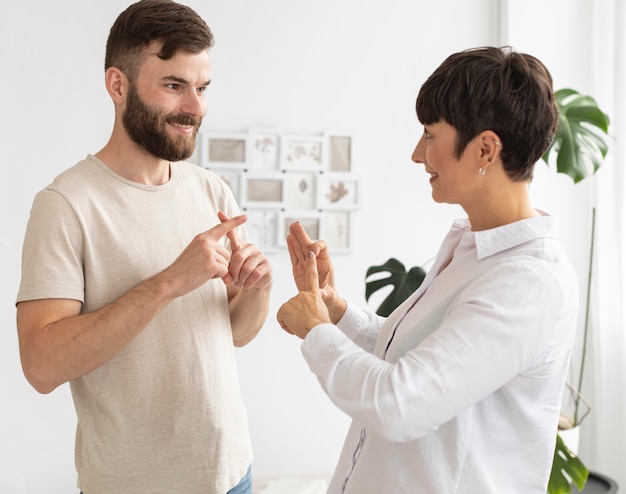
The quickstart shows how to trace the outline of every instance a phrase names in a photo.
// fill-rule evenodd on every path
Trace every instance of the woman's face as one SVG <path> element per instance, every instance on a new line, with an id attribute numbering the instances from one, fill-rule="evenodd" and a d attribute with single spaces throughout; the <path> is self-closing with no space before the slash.
<path id="1" fill-rule="evenodd" d="M 476 138 L 468 144 L 460 158 L 456 157 L 457 130 L 445 121 L 441 120 L 434 124 L 424 126 L 424 132 L 417 144 L 412 156 L 414 162 L 424 164 L 426 172 L 430 174 L 430 181 L 433 199 L 439 203 L 461 204 L 463 206 L 475 196 L 472 192 L 481 177 L 478 171 L 480 167 L 480 150 L 476 145 Z"/>

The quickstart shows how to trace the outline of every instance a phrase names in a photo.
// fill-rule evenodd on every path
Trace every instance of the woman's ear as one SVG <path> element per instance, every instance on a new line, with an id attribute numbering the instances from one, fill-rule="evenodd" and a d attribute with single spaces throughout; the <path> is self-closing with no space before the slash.
<path id="1" fill-rule="evenodd" d="M 485 159 L 489 163 L 494 161 L 499 158 L 500 150 L 501 152 L 502 145 L 501 141 L 498 135 L 494 132 L 490 130 L 482 131 L 480 135 L 481 153 L 481 157 Z"/>

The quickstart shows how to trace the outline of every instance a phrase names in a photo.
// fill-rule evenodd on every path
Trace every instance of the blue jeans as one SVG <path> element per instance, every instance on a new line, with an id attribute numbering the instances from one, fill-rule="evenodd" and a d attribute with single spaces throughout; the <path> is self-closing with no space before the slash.
<path id="1" fill-rule="evenodd" d="M 253 485 L 251 467 L 249 467 L 247 472 L 241 480 L 238 485 L 229 490 L 226 494 L 253 494 Z M 79 494 L 83 494 L 82 492 Z"/>
<path id="2" fill-rule="evenodd" d="M 253 494 L 253 485 L 251 467 L 249 467 L 247 472 L 241 480 L 238 485 L 229 490 L 226 494 Z"/>

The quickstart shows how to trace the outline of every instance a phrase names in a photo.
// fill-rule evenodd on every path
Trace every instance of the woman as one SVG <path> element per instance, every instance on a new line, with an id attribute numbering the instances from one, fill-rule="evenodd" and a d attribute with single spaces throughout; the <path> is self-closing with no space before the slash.
<path id="1" fill-rule="evenodd" d="M 336 291 L 330 259 L 324 241 L 312 242 L 299 224 L 291 224 L 288 245 L 299 294 L 284 304 L 276 316 L 284 329 L 303 338 L 302 353 L 331 400 L 353 420 L 328 493 L 419 493 L 432 494 L 545 493 L 554 450 L 560 404 L 574 336 L 578 301 L 576 277 L 557 239 L 557 220 L 531 207 L 528 191 L 534 164 L 547 148 L 556 129 L 558 114 L 553 95 L 551 74 L 537 58 L 510 50 L 489 47 L 464 51 L 448 57 L 423 85 L 416 101 L 417 117 L 425 128 L 412 156 L 414 162 L 423 164 L 429 176 L 435 202 L 461 204 L 468 218 L 454 222 L 424 283 L 386 320 L 347 303 Z"/>

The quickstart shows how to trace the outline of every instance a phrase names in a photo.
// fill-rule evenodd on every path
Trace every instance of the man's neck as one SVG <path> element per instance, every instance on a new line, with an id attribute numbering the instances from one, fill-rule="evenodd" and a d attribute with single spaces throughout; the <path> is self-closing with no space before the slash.
<path id="1" fill-rule="evenodd" d="M 133 182 L 145 185 L 157 186 L 167 183 L 170 179 L 170 162 L 157 158 L 151 155 L 131 142 L 117 142 L 112 138 L 102 150 L 94 155 L 98 158 L 117 174 Z"/>

